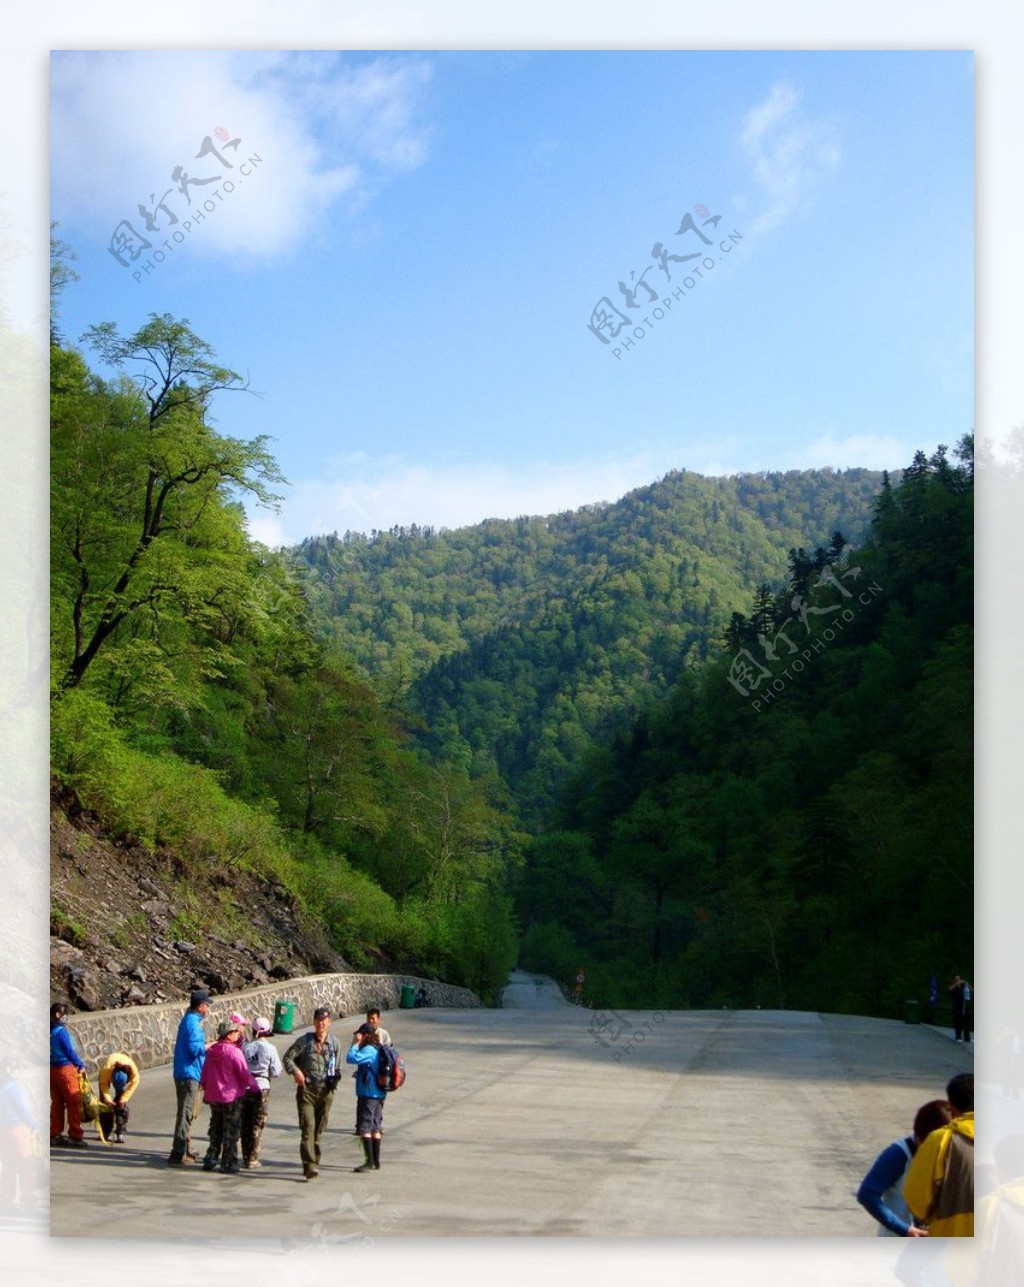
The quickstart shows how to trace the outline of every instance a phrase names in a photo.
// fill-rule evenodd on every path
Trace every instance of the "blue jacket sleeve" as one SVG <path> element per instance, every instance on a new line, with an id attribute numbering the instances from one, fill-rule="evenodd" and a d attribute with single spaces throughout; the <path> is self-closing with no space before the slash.
<path id="1" fill-rule="evenodd" d="M 84 1069 L 84 1063 L 76 1051 L 70 1034 L 67 1028 L 61 1024 L 51 1029 L 50 1053 L 52 1065 L 62 1062 L 67 1063 L 69 1062 L 79 1069 Z"/>
<path id="2" fill-rule="evenodd" d="M 904 1174 L 908 1164 L 906 1155 L 897 1143 L 890 1145 L 879 1155 L 862 1181 L 856 1196 L 859 1203 L 884 1227 L 898 1236 L 907 1236 L 910 1226 L 884 1203 L 883 1196 L 887 1190 L 897 1183 Z"/>
<path id="3" fill-rule="evenodd" d="M 364 1065 L 373 1064 L 376 1060 L 376 1051 L 371 1047 L 362 1047 L 354 1042 L 349 1049 L 346 1056 L 346 1064 Z"/>
<path id="4" fill-rule="evenodd" d="M 376 1078 L 379 1056 L 379 1050 L 373 1046 L 360 1046 L 354 1043 L 350 1048 L 346 1056 L 346 1062 L 357 1065 L 356 1076 L 356 1096 L 378 1099 L 383 1099 L 387 1092 L 377 1086 Z"/>
<path id="5" fill-rule="evenodd" d="M 206 1049 L 205 1035 L 201 1020 L 197 1016 L 196 1021 L 190 1024 L 188 1034 L 188 1052 L 191 1057 L 197 1059 L 205 1057 Z"/>

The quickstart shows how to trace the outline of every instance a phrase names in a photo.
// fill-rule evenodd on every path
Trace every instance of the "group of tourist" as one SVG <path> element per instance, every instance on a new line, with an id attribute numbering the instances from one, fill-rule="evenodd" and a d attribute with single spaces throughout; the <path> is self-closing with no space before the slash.
<path id="1" fill-rule="evenodd" d="M 353 1133 L 362 1139 L 364 1159 L 355 1172 L 380 1169 L 383 1105 L 387 1092 L 376 1084 L 380 1047 L 392 1045 L 389 1033 L 381 1026 L 379 1009 L 369 1009 L 343 1058 L 337 1039 L 329 1033 L 332 1017 L 326 1006 L 314 1010 L 312 1030 L 297 1037 L 281 1057 L 270 1039 L 272 1025 L 266 1017 L 233 1013 L 219 1023 L 215 1039 L 208 1043 L 204 1026 L 211 999 L 207 989 L 195 989 L 177 1030 L 173 1058 L 176 1110 L 168 1165 L 182 1166 L 201 1162 L 192 1145 L 192 1129 L 202 1102 L 210 1109 L 207 1149 L 202 1159 L 202 1170 L 232 1174 L 260 1167 L 262 1134 L 267 1120 L 272 1080 L 287 1072 L 295 1082 L 302 1169 L 307 1181 L 318 1177 L 322 1145 L 343 1063 L 354 1066 L 357 1113 Z M 82 1078 L 85 1065 L 67 1027 L 67 1006 L 57 1003 L 50 1010 L 50 1145 L 56 1147 L 86 1148 L 82 1119 Z M 124 1143 L 129 1114 L 128 1102 L 140 1082 L 136 1062 L 123 1052 L 113 1052 L 99 1069 L 99 1113 L 110 1115 L 110 1143 Z M 26 1119 L 25 1132 L 35 1132 L 34 1121 Z"/>
<path id="2" fill-rule="evenodd" d="M 231 1174 L 260 1166 L 261 1135 L 267 1119 L 271 1079 L 287 1072 L 295 1082 L 302 1169 L 307 1182 L 317 1178 L 321 1159 L 321 1138 L 328 1125 L 335 1092 L 342 1075 L 342 1055 L 337 1039 L 330 1034 L 332 1016 L 326 1006 L 314 1010 L 312 1031 L 300 1035 L 281 1057 L 269 1039 L 271 1024 L 261 1015 L 252 1020 L 252 1039 L 244 1041 L 248 1020 L 237 1013 L 219 1023 L 216 1040 L 207 1047 L 203 1026 L 210 1002 L 209 992 L 200 988 L 191 994 L 189 1008 L 180 1023 L 176 1039 L 173 1070 L 177 1107 L 169 1165 L 185 1165 L 200 1160 L 191 1145 L 192 1128 L 201 1099 L 210 1106 L 210 1127 L 203 1169 Z M 379 1169 L 384 1091 L 375 1084 L 380 1046 L 391 1044 L 390 1036 L 380 1025 L 380 1011 L 372 1008 L 354 1035 L 343 1062 L 355 1066 L 357 1113 L 355 1132 L 363 1139 L 365 1161 L 355 1171 Z"/>

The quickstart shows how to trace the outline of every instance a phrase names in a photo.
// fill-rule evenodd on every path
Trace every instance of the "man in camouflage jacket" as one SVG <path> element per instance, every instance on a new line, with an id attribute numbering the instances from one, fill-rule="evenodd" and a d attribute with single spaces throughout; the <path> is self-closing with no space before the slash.
<path id="1" fill-rule="evenodd" d="M 329 1035 L 331 1016 L 327 1007 L 320 1007 L 314 1013 L 313 1031 L 301 1035 L 282 1056 L 283 1067 L 296 1081 L 296 1099 L 301 1136 L 300 1151 L 304 1174 L 307 1181 L 317 1178 L 321 1154 L 320 1138 L 327 1126 L 335 1089 L 339 1081 L 340 1053 L 336 1039 Z"/>

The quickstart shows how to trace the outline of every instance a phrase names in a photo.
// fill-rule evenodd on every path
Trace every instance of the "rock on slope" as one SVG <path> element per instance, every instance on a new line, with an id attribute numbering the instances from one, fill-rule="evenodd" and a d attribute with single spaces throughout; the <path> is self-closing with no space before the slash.
<path id="1" fill-rule="evenodd" d="M 322 972 L 346 972 L 353 968 L 334 952 L 321 929 L 304 923 L 292 896 L 281 884 L 239 869 L 189 862 L 168 851 L 150 851 L 137 844 L 115 842 L 104 836 L 92 817 L 76 809 L 74 800 L 53 800 L 51 812 L 51 904 L 50 975 L 51 999 L 67 1001 L 77 1011 L 156 1003 L 182 998 L 195 986 L 205 986 L 215 993 L 239 991 L 280 979 Z"/>

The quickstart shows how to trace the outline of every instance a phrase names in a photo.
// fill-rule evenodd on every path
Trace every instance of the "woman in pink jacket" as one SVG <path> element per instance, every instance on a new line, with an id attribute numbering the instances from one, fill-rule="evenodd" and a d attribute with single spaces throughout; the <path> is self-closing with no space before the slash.
<path id="1" fill-rule="evenodd" d="M 237 1174 L 240 1168 L 239 1151 L 242 1100 L 247 1093 L 260 1094 L 260 1089 L 249 1070 L 239 1043 L 243 1030 L 234 1019 L 226 1019 L 218 1026 L 218 1039 L 207 1052 L 200 1079 L 205 1101 L 210 1108 L 209 1144 L 203 1163 L 204 1171 L 219 1169 L 226 1174 Z"/>

